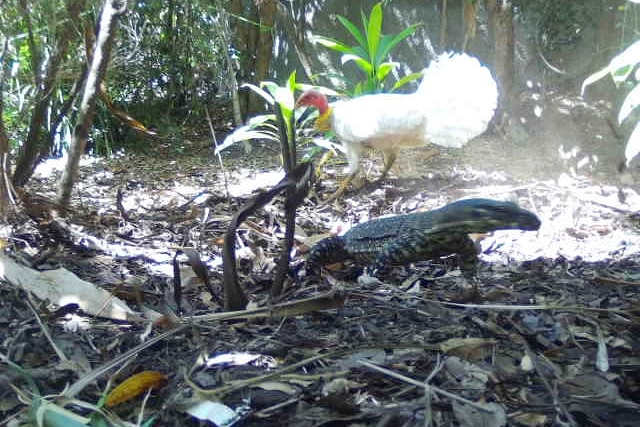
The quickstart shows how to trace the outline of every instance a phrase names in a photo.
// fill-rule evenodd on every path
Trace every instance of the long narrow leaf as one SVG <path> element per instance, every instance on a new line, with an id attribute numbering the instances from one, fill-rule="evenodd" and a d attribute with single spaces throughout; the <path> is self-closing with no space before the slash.
<path id="1" fill-rule="evenodd" d="M 382 84 L 386 78 L 390 71 L 391 71 L 399 66 L 399 62 L 385 62 L 385 63 L 379 65 L 376 75 L 377 78 L 380 82 Z"/>
<path id="2" fill-rule="evenodd" d="M 255 130 L 249 130 L 248 126 L 244 126 L 239 128 L 231 134 L 226 137 L 222 144 L 218 145 L 215 151 L 215 155 L 226 149 L 239 142 L 254 139 L 265 139 L 273 141 L 278 141 L 278 137 L 272 133 L 263 131 Z"/>
<path id="3" fill-rule="evenodd" d="M 252 90 L 262 97 L 266 101 L 271 105 L 273 105 L 274 101 L 273 97 L 267 92 L 262 89 L 261 88 L 249 83 L 245 83 L 240 87 L 245 87 L 250 89 Z"/>
<path id="4" fill-rule="evenodd" d="M 360 56 L 348 54 L 344 54 L 341 58 L 342 65 L 350 61 L 354 61 L 358 66 L 360 68 L 367 74 L 371 74 L 373 70 L 372 64 Z"/>
<path id="5" fill-rule="evenodd" d="M 309 84 L 297 83 L 295 88 L 302 91 L 305 91 L 312 88 L 317 90 L 321 93 L 327 96 L 340 96 L 340 93 L 332 89 L 322 86 L 313 85 Z M 333 78 L 337 78 L 348 82 L 348 80 L 342 75 L 334 73 L 324 73 L 323 75 L 327 77 Z"/>
<path id="6" fill-rule="evenodd" d="M 618 123 L 621 124 L 624 120 L 640 103 L 640 84 L 636 85 L 626 97 L 620 109 L 618 116 Z"/>
<path id="7" fill-rule="evenodd" d="M 640 153 L 640 123 L 637 123 L 634 129 L 627 142 L 625 152 L 626 164 L 628 165 L 634 157 Z"/>
<path id="8" fill-rule="evenodd" d="M 368 44 L 365 37 L 359 29 L 350 21 L 346 18 L 338 14 L 337 18 L 340 22 L 351 34 L 357 42 L 359 46 L 366 50 L 368 49 Z"/>
<path id="9" fill-rule="evenodd" d="M 396 35 L 394 36 L 389 35 L 383 36 L 375 59 L 374 63 L 378 63 L 386 59 L 392 49 L 400 42 L 410 36 L 414 34 L 416 30 L 421 24 L 413 24 Z"/>
<path id="10" fill-rule="evenodd" d="M 412 73 L 402 78 L 396 82 L 390 90 L 390 92 L 392 92 L 408 83 L 419 79 L 423 76 L 423 72 L 418 72 L 416 73 Z"/>
<path id="11" fill-rule="evenodd" d="M 296 87 L 296 70 L 294 70 L 290 75 L 287 81 L 286 86 L 292 93 L 295 91 Z"/>
<path id="12" fill-rule="evenodd" d="M 382 20 L 382 8 L 381 3 L 377 3 L 372 9 L 370 15 L 368 23 L 366 27 L 367 31 L 366 35 L 368 51 L 370 60 L 375 64 L 375 57 L 376 59 L 381 36 Z"/>
<path id="13" fill-rule="evenodd" d="M 625 81 L 628 77 L 635 65 L 640 62 L 640 41 L 637 41 L 622 52 L 614 57 L 607 66 L 587 77 L 583 82 L 581 90 L 581 94 L 584 95 L 585 88 L 588 86 L 599 80 L 609 74 L 611 75 L 617 85 Z"/>
<path id="14" fill-rule="evenodd" d="M 354 49 L 351 47 L 344 44 L 337 40 L 331 38 L 320 36 L 313 36 L 310 40 L 314 43 L 320 44 L 330 49 L 343 53 L 354 53 Z"/>

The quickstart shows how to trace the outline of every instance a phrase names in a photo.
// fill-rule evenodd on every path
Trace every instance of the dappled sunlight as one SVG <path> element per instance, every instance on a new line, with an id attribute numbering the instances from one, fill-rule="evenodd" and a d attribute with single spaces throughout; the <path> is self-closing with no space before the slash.
<path id="1" fill-rule="evenodd" d="M 68 156 L 66 152 L 63 156 L 56 158 L 49 158 L 44 160 L 37 165 L 34 172 L 34 176 L 37 177 L 44 178 L 49 177 L 56 173 L 61 173 L 66 168 L 68 160 Z M 83 167 L 105 163 L 102 158 L 85 155 L 81 157 L 79 166 Z"/>
<path id="2" fill-rule="evenodd" d="M 229 186 L 229 192 L 231 196 L 236 197 L 246 196 L 258 190 L 268 189 L 278 183 L 285 175 L 284 171 L 281 169 L 269 171 L 258 171 L 251 169 L 242 168 L 233 172 Z"/>

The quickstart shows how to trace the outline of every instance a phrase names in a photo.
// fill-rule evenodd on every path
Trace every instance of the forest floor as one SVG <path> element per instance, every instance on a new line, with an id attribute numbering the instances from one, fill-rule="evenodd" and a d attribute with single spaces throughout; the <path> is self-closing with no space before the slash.
<path id="1" fill-rule="evenodd" d="M 48 161 L 39 168 L 9 229 L 0 284 L 0 351 L 5 369 L 9 360 L 17 365 L 0 372 L 0 418 L 10 425 L 25 417 L 29 402 L 34 413 L 51 411 L 35 395 L 62 406 L 62 395 L 78 399 L 65 404 L 73 413 L 88 416 L 109 388 L 142 371 L 158 371 L 162 376 L 135 377 L 121 394 L 131 395 L 136 388 L 156 387 L 147 401 L 141 396 L 102 410 L 105 418 L 133 423 L 157 417 L 155 425 L 200 425 L 195 416 L 223 425 L 264 426 L 424 426 L 503 426 L 635 426 L 640 424 L 640 247 L 638 171 L 617 172 L 624 145 L 608 124 L 608 112 L 565 97 L 547 98 L 541 110 L 535 97 L 522 100 L 522 108 L 500 134 L 480 137 L 461 150 L 441 150 L 439 156 L 423 161 L 421 149 L 402 153 L 396 172 L 380 186 L 351 194 L 329 205 L 319 205 L 314 194 L 299 208 L 290 277 L 282 301 L 294 304 L 311 297 L 337 306 L 285 316 L 267 299 L 284 229 L 282 199 L 265 207 L 239 227 L 237 253 L 240 282 L 257 312 L 238 312 L 231 318 L 222 317 L 222 238 L 232 215 L 259 190 L 275 184 L 283 177 L 274 148 L 261 146 L 248 155 L 234 149 L 224 155 L 225 173 L 210 150 L 185 142 L 184 153 L 158 143 L 147 154 L 84 161 L 71 212 L 64 221 L 51 217 L 50 209 L 62 162 Z M 485 197 L 514 201 L 537 214 L 543 223 L 538 232 L 500 231 L 480 240 L 479 294 L 470 294 L 459 271 L 445 261 L 422 262 L 399 268 L 381 284 L 358 281 L 359 269 L 348 265 L 325 270 L 321 277 L 306 276 L 301 269 L 307 249 L 320 238 L 378 216 L 432 209 L 463 197 Z M 340 159 L 324 168 L 325 176 L 314 185 L 314 192 L 325 197 L 334 190 L 345 160 Z M 182 256 L 175 271 L 172 259 L 183 248 L 195 248 L 192 265 L 206 264 L 213 296 Z M 365 175 L 376 178 L 382 163 L 375 154 L 364 163 Z M 181 278 L 181 313 L 175 315 L 174 270 Z M 63 276 L 43 276 L 54 269 L 70 270 L 85 282 Z M 59 282 L 88 287 L 83 292 L 65 291 Z M 98 290 L 105 290 L 121 299 L 105 302 Z M 27 282 L 37 283 L 33 298 L 26 295 Z"/>

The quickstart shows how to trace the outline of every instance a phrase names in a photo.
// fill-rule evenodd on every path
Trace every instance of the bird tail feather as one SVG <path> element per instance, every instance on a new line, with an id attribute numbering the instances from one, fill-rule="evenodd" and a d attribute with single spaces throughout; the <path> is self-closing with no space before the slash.
<path id="1" fill-rule="evenodd" d="M 422 81 L 417 92 L 421 99 L 426 119 L 425 138 L 432 143 L 445 147 L 460 148 L 470 140 L 484 132 L 493 116 L 497 105 L 498 93 L 496 83 L 489 70 L 474 57 L 464 54 L 445 53 L 433 60 L 425 71 Z"/>

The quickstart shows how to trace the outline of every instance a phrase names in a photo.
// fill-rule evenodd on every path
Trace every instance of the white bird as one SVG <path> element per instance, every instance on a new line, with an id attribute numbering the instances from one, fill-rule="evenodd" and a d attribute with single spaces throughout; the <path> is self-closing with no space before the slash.
<path id="1" fill-rule="evenodd" d="M 485 132 L 497 106 L 498 93 L 496 83 L 489 70 L 474 57 L 464 54 L 445 53 L 433 60 L 425 71 L 417 92 L 409 94 L 380 94 L 366 95 L 329 104 L 325 95 L 314 89 L 307 90 L 297 100 L 296 107 L 315 107 L 320 111 L 315 127 L 321 131 L 332 130 L 344 147 L 349 165 L 349 174 L 330 200 L 341 195 L 359 171 L 361 154 L 365 148 L 382 149 L 385 159 L 385 166 L 380 180 L 384 178 L 393 164 L 400 149 L 418 147 L 432 143 L 443 147 L 460 148 L 473 138 Z"/>

